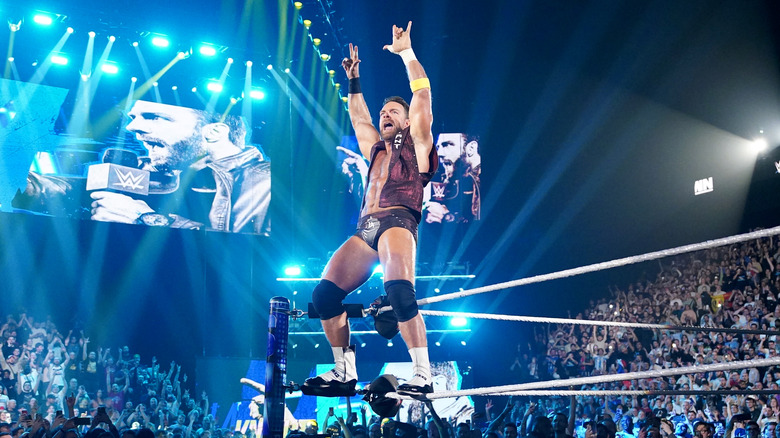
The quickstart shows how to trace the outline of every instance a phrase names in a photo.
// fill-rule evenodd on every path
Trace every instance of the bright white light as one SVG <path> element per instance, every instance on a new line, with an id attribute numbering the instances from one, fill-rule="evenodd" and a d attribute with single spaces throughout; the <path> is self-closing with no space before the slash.
<path id="1" fill-rule="evenodd" d="M 287 276 L 297 276 L 301 275 L 301 268 L 298 266 L 289 266 L 284 268 L 284 274 Z"/>
<path id="2" fill-rule="evenodd" d="M 231 104 L 235 105 L 238 101 L 235 97 L 231 97 L 230 100 Z"/>
<path id="3" fill-rule="evenodd" d="M 206 56 L 215 56 L 217 52 L 215 48 L 212 46 L 204 45 L 200 47 L 199 52 L 201 55 Z"/>
<path id="4" fill-rule="evenodd" d="M 284 72 L 286 73 L 290 73 L 290 69 L 289 68 L 285 68 Z"/>
<path id="5" fill-rule="evenodd" d="M 136 81 L 137 83 L 137 78 L 135 77 L 131 77 L 131 82 L 135 83 Z"/>
<path id="6" fill-rule="evenodd" d="M 466 346 L 466 341 L 461 341 L 461 345 Z"/>
<path id="7" fill-rule="evenodd" d="M 173 86 L 170 88 L 174 91 L 175 91 L 179 88 L 177 86 Z"/>
<path id="8" fill-rule="evenodd" d="M 38 14 L 33 17 L 33 21 L 38 24 L 47 26 L 52 24 L 53 20 L 50 16 L 41 14 Z"/>
<path id="9" fill-rule="evenodd" d="M 94 38 L 96 35 L 97 34 L 93 31 L 89 31 L 91 32 L 88 32 L 88 34 L 90 38 Z"/>
<path id="10" fill-rule="evenodd" d="M 232 64 L 234 62 L 233 58 L 228 58 L 227 61 L 228 64 Z"/>
<path id="11" fill-rule="evenodd" d="M 153 37 L 151 41 L 153 45 L 159 47 L 163 48 L 168 47 L 170 43 L 169 42 L 166 38 L 157 36 L 158 37 Z"/>
<path id="12" fill-rule="evenodd" d="M 139 43 L 136 41 L 132 43 L 133 48 L 134 47 L 138 47 Z"/>
<path id="13" fill-rule="evenodd" d="M 439 288 L 435 288 L 434 291 L 436 293 L 440 293 L 440 289 Z"/>
<path id="14" fill-rule="evenodd" d="M 450 325 L 454 327 L 462 327 L 466 326 L 468 322 L 466 318 L 462 317 L 453 317 L 450 321 Z"/>
<path id="15" fill-rule="evenodd" d="M 217 93 L 221 92 L 223 89 L 223 85 L 219 83 L 215 82 L 209 82 L 207 85 L 207 90 Z"/>
<path id="16" fill-rule="evenodd" d="M 158 82 L 154 82 L 153 85 L 154 87 L 158 87 Z"/>
<path id="17" fill-rule="evenodd" d="M 435 344 L 437 347 L 441 346 L 441 343 L 438 341 L 436 341 Z"/>
<path id="18" fill-rule="evenodd" d="M 8 60 L 10 62 L 14 62 L 15 58 L 13 57 L 9 57 Z"/>
<path id="19" fill-rule="evenodd" d="M 383 269 L 380 263 L 379 265 L 377 265 L 373 271 L 372 275 L 376 275 L 377 274 L 382 275 L 383 273 Z"/>
<path id="20" fill-rule="evenodd" d="M 259 100 L 264 99 L 265 95 L 265 94 L 262 90 L 258 90 L 254 89 L 250 91 L 250 97 L 254 99 L 258 99 Z"/>
<path id="21" fill-rule="evenodd" d="M 66 29 L 67 33 L 71 34 L 74 33 L 74 29 L 71 27 L 69 27 Z"/>
<path id="22" fill-rule="evenodd" d="M 110 63 L 105 63 L 101 66 L 101 70 L 105 73 L 110 74 L 117 74 L 119 70 L 118 66 L 116 64 Z"/>
<path id="23" fill-rule="evenodd" d="M 268 64 L 266 68 L 268 69 L 266 70 L 273 70 L 273 65 L 269 64 Z"/>
<path id="24" fill-rule="evenodd" d="M 114 42 L 116 41 L 116 37 L 112 35 L 108 37 L 109 41 L 110 42 Z"/>
<path id="25" fill-rule="evenodd" d="M 178 51 L 177 56 L 180 59 L 184 59 L 188 57 L 187 53 L 183 52 L 179 52 Z"/>
<path id="26" fill-rule="evenodd" d="M 366 343 L 364 342 L 362 343 L 361 344 L 361 348 L 364 348 L 366 345 Z"/>
<path id="27" fill-rule="evenodd" d="M 252 67 L 253 63 L 252 61 L 247 61 L 246 64 L 247 67 Z"/>
<path id="28" fill-rule="evenodd" d="M 60 55 L 52 55 L 51 57 L 51 61 L 53 64 L 60 65 L 67 65 L 68 63 L 68 58 L 65 57 Z"/>
<path id="29" fill-rule="evenodd" d="M 387 345 L 388 347 L 392 347 L 394 345 L 392 341 L 393 340 L 388 340 Z"/>
<path id="30" fill-rule="evenodd" d="M 194 93 L 197 92 L 197 87 L 194 87 L 190 90 Z"/>
<path id="31" fill-rule="evenodd" d="M 318 343 L 317 342 L 314 346 L 314 348 L 319 348 L 320 344 Z"/>
<path id="32" fill-rule="evenodd" d="M 761 152 L 768 148 L 768 144 L 765 138 L 757 138 L 752 142 L 752 146 L 755 151 L 757 152 Z"/>
<path id="33" fill-rule="evenodd" d="M 81 80 L 85 82 L 89 79 L 89 75 L 87 74 L 81 74 Z"/>

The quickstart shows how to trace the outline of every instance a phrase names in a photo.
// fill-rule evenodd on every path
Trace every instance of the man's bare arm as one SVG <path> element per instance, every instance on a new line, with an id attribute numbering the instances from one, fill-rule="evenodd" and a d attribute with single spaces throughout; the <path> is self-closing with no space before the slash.
<path id="1" fill-rule="evenodd" d="M 342 65 L 350 82 L 348 98 L 348 105 L 350 118 L 358 143 L 361 152 L 366 159 L 370 159 L 370 154 L 371 148 L 380 138 L 379 133 L 372 123 L 370 113 L 359 84 L 359 70 L 358 66 L 360 62 L 358 54 L 358 47 L 350 43 L 350 57 L 343 60 Z"/>
<path id="2" fill-rule="evenodd" d="M 412 50 L 410 35 L 412 23 L 410 20 L 406 30 L 393 25 L 393 43 L 383 48 L 402 57 L 407 69 L 408 78 L 412 87 L 413 95 L 410 105 L 409 115 L 410 121 L 410 132 L 417 148 L 424 148 L 425 153 L 425 159 L 427 163 L 427 155 L 433 146 L 433 137 L 431 128 L 433 120 L 430 83 L 424 69 Z"/>

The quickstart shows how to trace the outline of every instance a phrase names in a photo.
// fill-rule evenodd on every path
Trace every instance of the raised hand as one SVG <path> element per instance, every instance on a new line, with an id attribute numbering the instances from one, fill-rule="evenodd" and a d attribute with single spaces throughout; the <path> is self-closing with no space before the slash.
<path id="1" fill-rule="evenodd" d="M 359 72 L 358 65 L 360 62 L 358 55 L 358 47 L 350 42 L 349 46 L 350 50 L 350 57 L 342 59 L 342 65 L 345 70 L 348 79 L 351 79 L 359 77 Z"/>
<path id="2" fill-rule="evenodd" d="M 411 47 L 410 33 L 411 29 L 412 23 L 413 22 L 409 21 L 406 30 L 400 27 L 393 25 L 393 37 L 392 44 L 383 46 L 383 49 L 395 54 L 399 54 L 403 50 L 412 48 Z"/>

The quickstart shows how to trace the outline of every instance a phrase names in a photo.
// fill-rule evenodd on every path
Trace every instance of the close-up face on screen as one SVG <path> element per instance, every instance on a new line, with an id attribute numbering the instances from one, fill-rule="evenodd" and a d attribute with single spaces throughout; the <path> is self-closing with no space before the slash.
<path id="1" fill-rule="evenodd" d="M 16 212 L 77 219 L 201 230 L 248 233 L 269 235 L 271 222 L 267 218 L 271 192 L 270 160 L 261 147 L 250 143 L 246 122 L 241 116 L 216 114 L 208 111 L 138 99 L 127 103 L 120 119 L 114 122 L 117 135 L 100 140 L 54 132 L 54 122 L 60 111 L 58 105 L 70 90 L 38 85 L 34 86 L 14 81 L 3 81 L 4 127 L 7 143 L 20 146 L 11 152 L 4 150 L 4 193 L 14 194 L 10 199 L 2 199 L 2 204 Z M 27 112 L 13 112 L 9 110 L 23 102 L 25 108 L 37 107 L 49 112 L 40 114 L 31 121 Z M 41 145 L 42 132 L 47 142 Z M 25 181 L 20 178 L 26 172 Z"/>

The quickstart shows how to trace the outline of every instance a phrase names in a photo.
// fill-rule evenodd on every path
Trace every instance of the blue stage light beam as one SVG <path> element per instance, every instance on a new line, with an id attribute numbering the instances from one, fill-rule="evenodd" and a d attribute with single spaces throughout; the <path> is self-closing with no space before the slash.
<path id="1" fill-rule="evenodd" d="M 50 52 L 50 55 L 46 57 L 44 61 L 38 67 L 29 82 L 33 84 L 40 84 L 51 66 L 52 62 L 52 55 L 59 53 L 67 40 L 73 32 L 73 28 L 68 28 Z"/>

